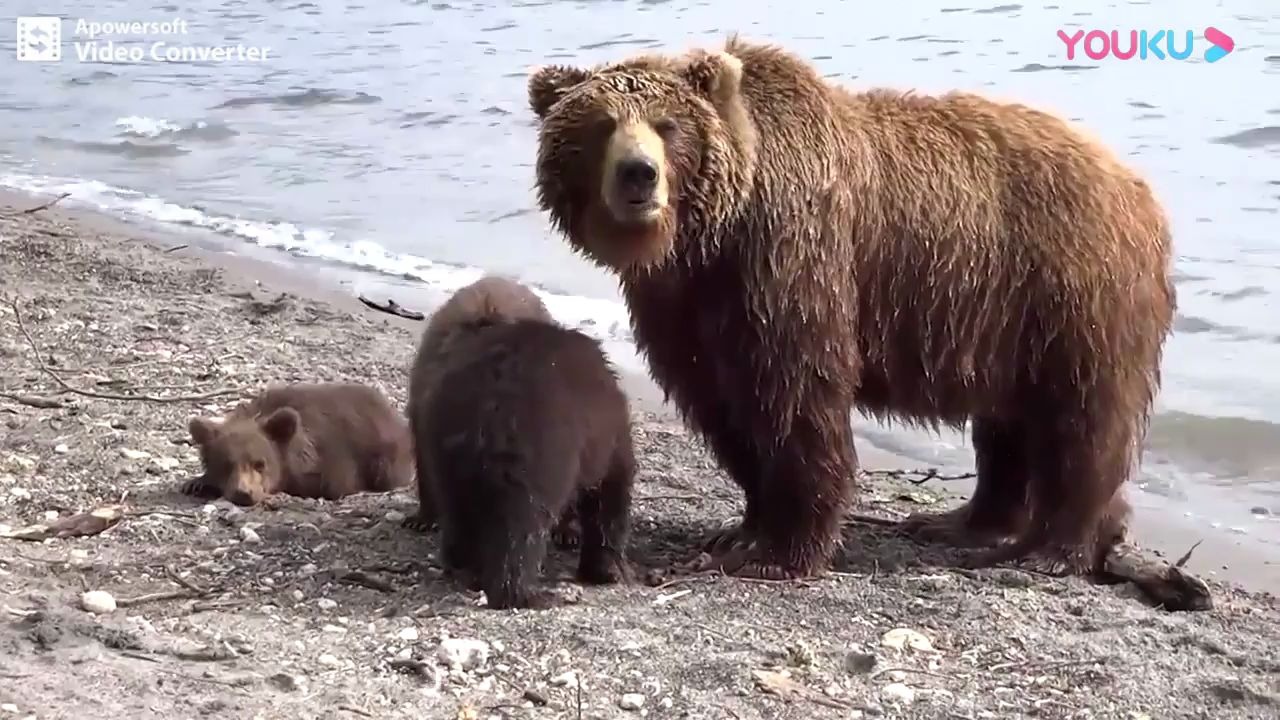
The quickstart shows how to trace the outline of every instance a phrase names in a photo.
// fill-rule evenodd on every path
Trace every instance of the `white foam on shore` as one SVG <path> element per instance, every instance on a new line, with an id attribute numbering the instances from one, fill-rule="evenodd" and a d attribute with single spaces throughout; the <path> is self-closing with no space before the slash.
<path id="1" fill-rule="evenodd" d="M 0 186 L 43 195 L 69 194 L 68 199 L 114 215 L 139 218 L 159 223 L 198 228 L 251 243 L 260 247 L 282 250 L 296 256 L 318 259 L 362 270 L 419 281 L 434 293 L 449 294 L 485 275 L 485 269 L 437 262 L 410 254 L 394 254 L 372 240 L 341 241 L 332 232 L 319 228 L 303 228 L 289 222 L 271 222 L 216 215 L 132 190 L 115 187 L 99 181 L 8 173 L 0 176 Z M 552 292 L 530 283 L 556 319 L 601 341 L 613 362 L 629 370 L 644 370 L 633 345 L 627 310 L 621 302 Z"/>

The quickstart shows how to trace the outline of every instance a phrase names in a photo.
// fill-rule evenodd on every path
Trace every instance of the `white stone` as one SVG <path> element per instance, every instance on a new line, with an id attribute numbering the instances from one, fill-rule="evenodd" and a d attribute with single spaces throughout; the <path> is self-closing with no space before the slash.
<path id="1" fill-rule="evenodd" d="M 638 711 L 643 707 L 645 700 L 645 696 L 638 693 L 625 693 L 620 699 L 618 704 L 621 709 L 629 711 Z"/>
<path id="2" fill-rule="evenodd" d="M 412 642 L 419 639 L 419 631 L 414 627 L 407 627 L 398 632 L 397 636 L 400 640 Z"/>
<path id="3" fill-rule="evenodd" d="M 119 453 L 128 460 L 141 460 L 150 457 L 150 453 L 143 451 L 139 451 L 126 448 L 122 448 Z"/>
<path id="4" fill-rule="evenodd" d="M 95 614 L 107 614 L 113 612 L 117 609 L 117 604 L 114 597 L 109 593 L 105 591 L 87 591 L 80 596 L 81 606 L 85 611 Z"/>
<path id="5" fill-rule="evenodd" d="M 490 652 L 490 645 L 486 642 L 481 640 L 460 638 L 447 638 L 442 641 L 437 649 L 437 658 L 451 669 L 469 670 L 487 663 Z"/>
<path id="6" fill-rule="evenodd" d="M 29 490 L 19 487 L 15 487 L 10 490 L 10 495 L 18 499 L 27 500 L 31 499 L 32 496 Z"/>
<path id="7" fill-rule="evenodd" d="M 252 544 L 261 542 L 261 538 L 256 531 L 248 527 L 242 527 L 239 532 L 239 535 L 242 542 Z"/>
<path id="8" fill-rule="evenodd" d="M 296 602 L 301 602 L 305 599 L 305 595 L 302 591 L 298 589 L 291 590 L 291 595 L 292 599 Z"/>
<path id="9" fill-rule="evenodd" d="M 558 675 L 551 677 L 548 681 L 552 686 L 563 687 L 570 687 L 575 685 L 577 681 L 577 676 L 575 671 L 567 671 Z"/>
<path id="10" fill-rule="evenodd" d="M 316 601 L 317 607 L 322 610 L 329 611 L 333 610 L 337 608 L 337 604 L 334 600 L 327 598 L 321 598 Z"/>
<path id="11" fill-rule="evenodd" d="M 902 683 L 890 683 L 882 688 L 880 694 L 884 701 L 903 704 L 911 704 L 915 699 L 915 690 L 908 686 Z"/>
<path id="12" fill-rule="evenodd" d="M 882 635 L 881 646 L 900 650 L 906 648 L 919 651 L 928 652 L 934 652 L 930 639 L 917 631 L 907 628 L 895 628 Z"/>
<path id="13" fill-rule="evenodd" d="M 406 515 L 402 512 L 394 510 L 386 511 L 384 518 L 389 523 L 401 523 L 405 521 Z"/>
<path id="14" fill-rule="evenodd" d="M 54 510 L 50 510 L 43 513 L 44 520 L 48 522 L 56 521 L 59 517 L 58 511 Z"/>
<path id="15" fill-rule="evenodd" d="M 341 663 L 338 658 L 331 654 L 323 654 L 318 657 L 318 662 L 323 665 L 330 667 L 338 667 Z"/>
<path id="16" fill-rule="evenodd" d="M 69 446 L 65 444 L 59 444 L 54 447 L 54 453 L 64 454 L 69 452 Z"/>

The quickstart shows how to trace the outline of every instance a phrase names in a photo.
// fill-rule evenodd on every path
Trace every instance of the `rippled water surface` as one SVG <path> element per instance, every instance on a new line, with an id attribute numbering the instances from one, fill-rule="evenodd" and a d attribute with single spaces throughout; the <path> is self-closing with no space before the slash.
<path id="1" fill-rule="evenodd" d="M 1062 2 L 1055 4 L 930 3 L 617 1 L 613 2 L 373 2 L 227 1 L 184 5 L 123 0 L 17 1 L 4 7 L 15 15 L 62 15 L 64 58 L 58 63 L 16 62 L 12 15 L 0 40 L 0 185 L 72 192 L 72 199 L 136 217 L 210 231 L 239 251 L 282 252 L 340 269 L 353 285 L 396 283 L 400 293 L 434 298 L 474 278 L 481 269 L 515 273 L 543 288 L 556 315 L 611 341 L 611 349 L 625 356 L 629 335 L 613 279 L 574 256 L 551 233 L 532 196 L 534 131 L 524 95 L 528 67 L 546 62 L 591 63 L 640 51 L 717 43 L 732 30 L 782 44 L 810 58 L 831 79 L 854 86 L 889 85 L 932 91 L 971 89 L 1038 104 L 1081 121 L 1147 175 L 1169 207 L 1175 226 L 1180 315 L 1166 354 L 1165 384 L 1152 430 L 1143 481 L 1147 488 L 1211 520 L 1277 542 L 1280 510 L 1280 70 L 1280 6 L 1266 0 L 1218 2 Z M 75 19 L 102 21 L 186 20 L 186 36 L 117 36 L 119 46 L 239 44 L 270 48 L 266 62 L 94 64 L 77 59 Z M 1196 30 L 1196 50 L 1187 61 L 1067 58 L 1057 30 Z M 967 462 L 970 450 L 959 436 L 933 437 L 860 423 L 872 440 L 926 459 Z M 1207 25 L 1233 36 L 1236 50 L 1215 65 L 1202 62 Z"/>

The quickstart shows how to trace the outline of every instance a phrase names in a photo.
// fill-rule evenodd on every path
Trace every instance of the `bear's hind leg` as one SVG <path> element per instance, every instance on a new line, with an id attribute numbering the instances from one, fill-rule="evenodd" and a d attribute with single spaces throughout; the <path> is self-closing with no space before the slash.
<path id="1" fill-rule="evenodd" d="M 596 489 L 579 491 L 577 503 L 582 533 L 579 561 L 578 577 L 583 583 L 606 584 L 629 581 L 631 575 L 626 558 L 626 548 L 628 541 L 632 485 L 634 480 L 635 464 L 629 437 L 623 439 L 623 446 L 617 450 L 608 472 Z"/>
<path id="2" fill-rule="evenodd" d="M 1132 466 L 1133 423 L 1112 409 L 1095 413 L 1069 413 L 1075 417 L 1056 417 L 1050 412 L 1028 428 L 1032 441 L 1029 450 L 1032 460 L 1033 483 L 1030 488 L 1030 522 L 1015 542 L 975 555 L 967 564 L 973 568 L 1030 559 L 1046 573 L 1089 575 L 1098 570 L 1106 550 L 1124 534 L 1129 510 L 1122 489 Z"/>
<path id="3" fill-rule="evenodd" d="M 1018 534 L 1025 528 L 1029 513 L 1028 489 L 1031 481 L 1030 451 L 1024 426 L 1019 420 L 999 420 L 991 418 L 975 418 L 972 422 L 972 440 L 976 458 L 977 480 L 972 497 L 964 504 L 950 511 L 941 513 L 916 513 L 905 519 L 899 526 L 900 530 L 922 541 L 943 543 L 958 547 L 988 547 Z"/>
<path id="4" fill-rule="evenodd" d="M 415 477 L 418 501 L 419 503 L 417 513 L 406 518 L 403 523 L 404 528 L 417 532 L 427 532 L 436 527 L 438 520 L 438 513 L 435 507 L 435 501 L 432 495 L 432 483 L 430 479 L 430 459 L 425 445 L 428 441 L 419 438 L 419 434 L 415 431 L 414 453 L 415 463 Z"/>

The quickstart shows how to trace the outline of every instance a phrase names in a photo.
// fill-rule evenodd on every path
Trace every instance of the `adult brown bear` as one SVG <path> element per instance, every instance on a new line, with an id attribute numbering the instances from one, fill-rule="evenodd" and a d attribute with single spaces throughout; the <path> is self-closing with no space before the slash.
<path id="1" fill-rule="evenodd" d="M 529 77 L 529 102 L 539 121 L 537 187 L 541 206 L 575 249 L 618 274 L 636 335 L 653 375 L 747 496 L 743 524 L 711 543 L 717 563 L 727 572 L 784 579 L 823 570 L 834 551 L 856 464 L 849 410 L 933 428 L 971 424 L 980 480 L 972 500 L 953 513 L 909 518 L 909 529 L 965 545 L 1015 538 L 972 559 L 977 565 L 1034 556 L 1079 572 L 1096 568 L 1100 553 L 1124 531 L 1129 510 L 1121 487 L 1133 469 L 1160 378 L 1161 354 L 1175 308 L 1167 218 L 1147 184 L 1109 152 L 1050 113 L 958 92 L 932 97 L 880 89 L 856 93 L 826 82 L 807 62 L 781 49 L 731 38 L 721 51 L 641 56 L 591 68 L 546 66 Z"/>

